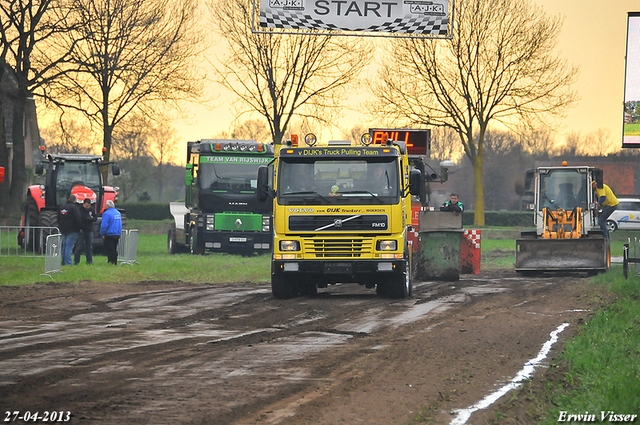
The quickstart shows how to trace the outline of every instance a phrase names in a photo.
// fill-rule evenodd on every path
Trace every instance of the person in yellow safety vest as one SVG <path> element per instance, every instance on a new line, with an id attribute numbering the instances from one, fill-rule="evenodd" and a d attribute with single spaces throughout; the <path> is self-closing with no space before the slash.
<path id="1" fill-rule="evenodd" d="M 597 202 L 603 207 L 598 218 L 600 227 L 605 235 L 605 238 L 609 239 L 609 233 L 607 225 L 607 219 L 617 208 L 619 202 L 611 189 L 604 183 L 602 188 L 598 188 L 596 182 L 592 181 L 592 187 L 595 192 L 597 197 Z"/>

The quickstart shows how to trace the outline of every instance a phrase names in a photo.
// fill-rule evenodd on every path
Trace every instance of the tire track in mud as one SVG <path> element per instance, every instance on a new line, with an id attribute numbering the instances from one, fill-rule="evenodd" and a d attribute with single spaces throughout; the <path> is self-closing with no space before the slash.
<path id="1" fill-rule="evenodd" d="M 335 285 L 313 297 L 284 300 L 273 299 L 267 284 L 247 284 L 164 289 L 129 293 L 101 293 L 99 289 L 91 296 L 75 293 L 39 298 L 28 309 L 16 310 L 17 317 L 10 321 L 5 313 L 0 321 L 0 398 L 15 408 L 72 410 L 76 418 L 92 423 L 232 423 L 297 394 L 312 386 L 328 381 L 334 368 L 346 368 L 360 356 L 379 352 L 393 343 L 394 331 L 455 307 L 461 307 L 506 291 L 528 291 L 517 287 L 523 280 L 489 276 L 472 276 L 457 282 L 423 282 L 416 285 L 413 299 L 395 300 L 377 297 L 374 292 L 355 285 Z M 58 300 L 53 307 L 46 302 L 52 299 Z M 46 308 L 33 315 L 38 305 Z M 20 302 L 9 300 L 14 307 Z M 61 288 L 49 288 L 52 293 Z"/>

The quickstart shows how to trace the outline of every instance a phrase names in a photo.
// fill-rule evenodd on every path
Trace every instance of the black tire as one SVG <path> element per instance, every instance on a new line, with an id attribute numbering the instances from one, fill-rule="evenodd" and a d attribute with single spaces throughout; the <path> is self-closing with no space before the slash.
<path id="1" fill-rule="evenodd" d="M 615 232 L 618 228 L 618 226 L 616 222 L 612 220 L 607 220 L 607 226 L 609 233 Z"/>
<path id="2" fill-rule="evenodd" d="M 313 282 L 308 282 L 310 283 L 306 283 L 302 284 L 300 293 L 304 296 L 313 296 L 317 295 L 317 285 Z"/>
<path id="3" fill-rule="evenodd" d="M 192 255 L 200 255 L 204 254 L 204 249 L 201 242 L 198 237 L 197 227 L 192 227 L 190 231 L 189 244 L 189 250 Z"/>
<path id="4" fill-rule="evenodd" d="M 272 293 L 275 298 L 282 299 L 288 299 L 294 297 L 293 284 L 290 279 L 272 274 L 271 279 Z"/>
<path id="5" fill-rule="evenodd" d="M 39 226 L 52 228 L 58 226 L 57 212 L 50 210 L 44 210 L 40 212 L 40 217 Z M 47 236 L 57 233 L 52 229 L 42 229 L 41 238 L 36 242 L 38 243 L 42 240 L 42 246 L 38 250 L 38 252 L 43 253 L 46 248 L 46 240 Z"/>
<path id="6" fill-rule="evenodd" d="M 404 259 L 404 265 L 402 273 L 387 284 L 387 288 L 388 294 L 393 298 L 406 298 L 412 294 L 411 261 L 408 250 L 405 246 Z"/>
<path id="7" fill-rule="evenodd" d="M 178 251 L 176 236 L 176 230 L 175 225 L 172 225 L 168 232 L 167 247 L 169 255 L 170 254 L 176 254 Z"/>
<path id="8" fill-rule="evenodd" d="M 29 193 L 26 204 L 25 217 L 25 234 L 20 247 L 24 248 L 26 243 L 26 249 L 30 251 L 40 251 L 39 241 L 40 233 L 38 229 L 30 229 L 34 226 L 39 226 L 40 219 L 39 218 L 40 212 L 39 214 L 37 203 Z"/>

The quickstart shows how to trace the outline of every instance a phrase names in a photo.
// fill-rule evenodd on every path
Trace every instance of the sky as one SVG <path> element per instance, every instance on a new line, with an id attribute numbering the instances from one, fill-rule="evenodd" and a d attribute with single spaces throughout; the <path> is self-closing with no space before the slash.
<path id="1" fill-rule="evenodd" d="M 616 146 L 621 146 L 624 91 L 627 12 L 640 12 L 640 1 L 632 0 L 534 0 L 548 15 L 564 17 L 564 25 L 558 39 L 558 52 L 570 63 L 580 67 L 580 75 L 573 87 L 581 98 L 575 107 L 567 111 L 566 117 L 561 120 L 562 127 L 558 129 L 560 138 L 571 132 L 579 132 L 583 135 L 602 129 L 608 131 Z M 230 125 L 236 116 L 236 109 L 231 103 L 233 98 L 215 83 L 211 82 L 207 88 L 210 96 L 216 98 L 209 106 L 193 105 L 187 107 L 190 117 L 187 121 L 181 120 L 175 122 L 175 128 L 183 143 L 179 150 L 178 157 L 183 159 L 187 141 L 209 138 L 222 131 L 230 131 Z M 369 123 L 363 114 L 345 109 L 340 123 L 343 128 L 350 128 L 357 124 L 376 127 L 376 123 Z M 222 57 L 224 42 L 219 42 L 212 48 L 209 60 L 216 61 Z M 352 105 L 363 101 L 362 96 L 355 96 L 349 100 Z M 340 134 L 322 134 L 321 140 L 327 137 L 340 137 Z"/>

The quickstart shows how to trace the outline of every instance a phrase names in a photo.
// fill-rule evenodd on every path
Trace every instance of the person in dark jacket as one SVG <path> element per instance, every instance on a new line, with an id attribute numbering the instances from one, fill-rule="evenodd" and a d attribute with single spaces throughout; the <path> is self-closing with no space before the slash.
<path id="1" fill-rule="evenodd" d="M 458 196 L 455 192 L 450 195 L 450 200 L 446 202 L 440 207 L 440 211 L 445 211 L 454 212 L 454 214 L 458 214 L 463 212 L 464 208 L 463 204 L 458 200 Z"/>
<path id="2" fill-rule="evenodd" d="M 66 203 L 61 206 L 58 211 L 58 226 L 62 235 L 62 265 L 72 265 L 72 257 L 73 249 L 78 238 L 80 227 L 80 213 L 76 204 L 76 196 L 72 194 L 69 197 Z"/>
<path id="3" fill-rule="evenodd" d="M 89 198 L 85 198 L 82 205 L 82 208 L 79 208 L 81 219 L 81 231 L 78 240 L 74 249 L 74 264 L 78 266 L 83 250 L 86 252 L 86 261 L 88 265 L 91 265 L 93 260 L 92 251 L 93 228 L 93 224 L 97 219 L 92 209 L 91 201 Z"/>
<path id="4" fill-rule="evenodd" d="M 118 254 L 117 249 L 118 244 L 122 230 L 121 214 L 115 207 L 113 200 L 107 200 L 106 205 L 107 209 L 104 211 L 100 228 L 100 234 L 104 241 L 104 247 L 108 258 L 108 262 L 117 266 L 117 258 Z"/>

